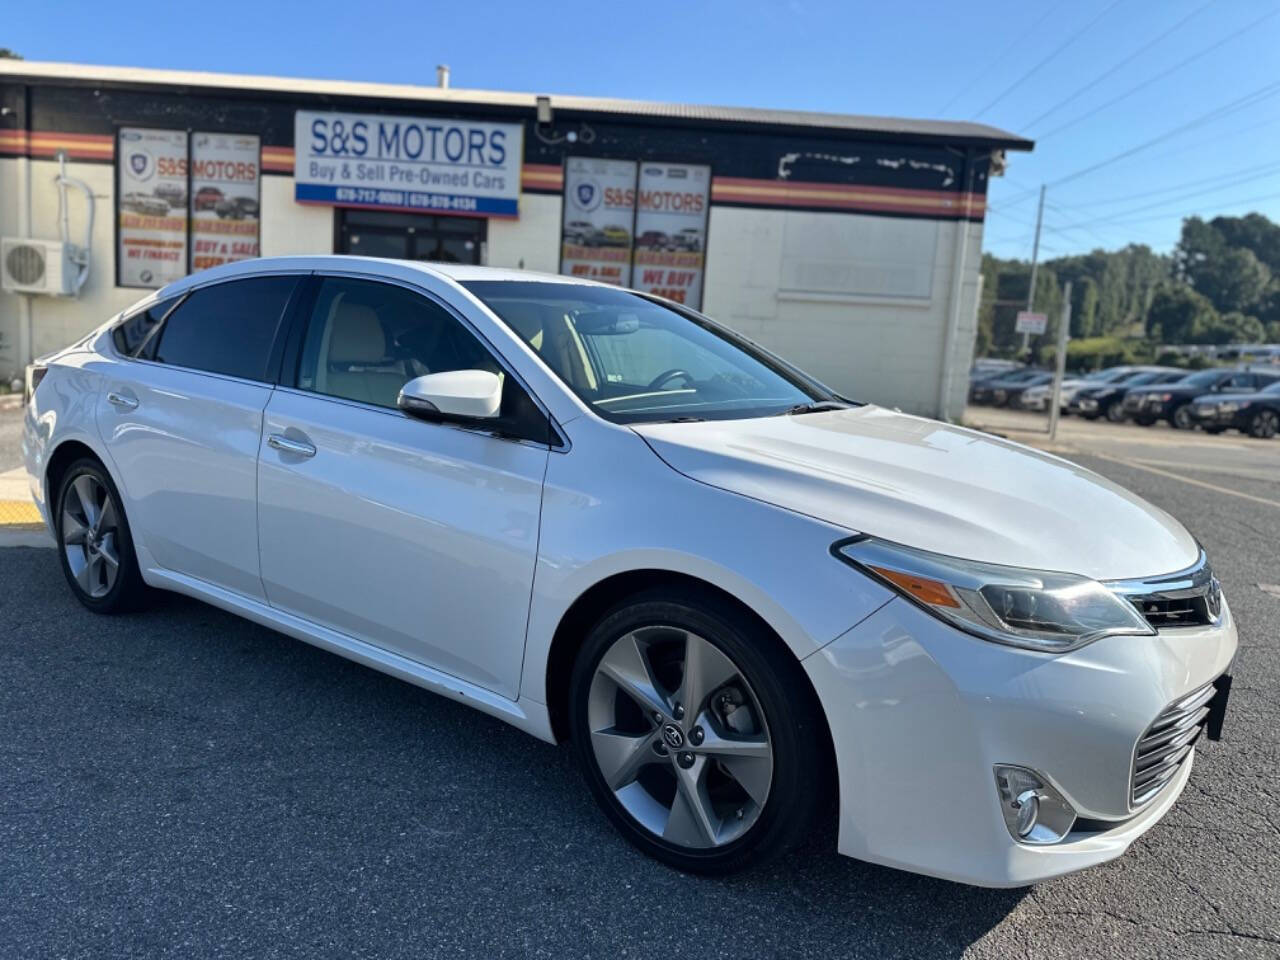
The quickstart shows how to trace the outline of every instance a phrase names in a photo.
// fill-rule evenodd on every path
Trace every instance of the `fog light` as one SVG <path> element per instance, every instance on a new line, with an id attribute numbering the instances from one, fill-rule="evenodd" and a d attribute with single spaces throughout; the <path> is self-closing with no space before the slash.
<path id="1" fill-rule="evenodd" d="M 1021 843 L 1040 845 L 1058 843 L 1068 834 L 1076 818 L 1075 811 L 1058 790 L 1041 774 L 1029 768 L 1010 765 L 997 765 L 994 770 L 1002 816 L 1011 835 Z"/>

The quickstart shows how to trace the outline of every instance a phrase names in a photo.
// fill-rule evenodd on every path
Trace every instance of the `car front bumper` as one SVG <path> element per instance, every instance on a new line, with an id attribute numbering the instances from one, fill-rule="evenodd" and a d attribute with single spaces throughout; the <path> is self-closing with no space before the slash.
<path id="1" fill-rule="evenodd" d="M 1107 637 L 1072 653 L 1052 656 L 981 641 L 946 625 L 899 597 L 803 662 L 827 713 L 836 752 L 840 786 L 839 852 L 860 859 L 971 884 L 996 887 L 1021 886 L 1092 866 L 1119 856 L 1169 809 L 1189 778 L 1194 749 L 1173 778 L 1156 796 L 1135 810 L 1129 800 L 1136 743 L 1166 706 L 1228 671 L 1236 648 L 1236 630 L 1225 603 L 1220 625 L 1167 629 L 1154 636 Z M 1015 842 L 1003 818 L 993 771 L 1001 763 L 1038 770 L 1068 800 L 1080 820 L 1061 841 L 1047 846 Z"/>
<path id="2" fill-rule="evenodd" d="M 1215 407 L 1193 406 L 1190 411 L 1194 421 L 1201 426 L 1244 429 L 1244 417 L 1241 410 L 1225 412 L 1219 410 Z"/>

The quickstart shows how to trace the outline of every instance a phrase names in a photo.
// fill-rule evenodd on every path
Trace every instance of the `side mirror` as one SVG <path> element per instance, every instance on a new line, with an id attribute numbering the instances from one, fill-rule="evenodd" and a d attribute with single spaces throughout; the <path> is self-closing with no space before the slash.
<path id="1" fill-rule="evenodd" d="M 497 418 L 500 409 L 502 392 L 502 380 L 497 374 L 482 370 L 460 370 L 425 375 L 409 381 L 402 388 L 397 399 L 398 408 L 411 415 L 430 420 L 464 419 L 468 420 Z"/>

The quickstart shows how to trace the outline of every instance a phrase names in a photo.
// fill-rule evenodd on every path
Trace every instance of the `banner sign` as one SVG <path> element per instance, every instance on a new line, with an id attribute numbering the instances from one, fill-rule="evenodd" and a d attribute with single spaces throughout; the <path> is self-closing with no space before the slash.
<path id="1" fill-rule="evenodd" d="M 634 284 L 636 289 L 666 298 L 698 309 L 701 305 L 710 196 L 711 171 L 709 166 L 644 162 L 640 170 L 635 227 Z"/>
<path id="2" fill-rule="evenodd" d="M 117 255 L 118 285 L 158 288 L 187 274 L 187 235 L 188 144 L 186 131 L 120 128 L 117 155 Z"/>
<path id="3" fill-rule="evenodd" d="M 562 240 L 560 273 L 621 286 L 631 286 L 632 233 L 635 217 L 637 162 L 573 157 L 567 159 L 565 164 Z"/>
<path id="4" fill-rule="evenodd" d="M 517 217 L 523 150 L 523 125 L 329 112 L 296 111 L 295 118 L 295 200 L 304 203 L 428 213 L 496 217 Z"/>
<path id="5" fill-rule="evenodd" d="M 260 216 L 260 139 L 256 136 L 197 132 L 192 135 L 191 185 L 192 251 L 191 267 L 193 271 L 259 256 Z"/>

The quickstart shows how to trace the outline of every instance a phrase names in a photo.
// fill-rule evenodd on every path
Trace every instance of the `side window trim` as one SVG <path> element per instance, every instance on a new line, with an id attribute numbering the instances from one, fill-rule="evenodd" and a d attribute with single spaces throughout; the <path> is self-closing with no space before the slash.
<path id="1" fill-rule="evenodd" d="M 113 352 L 121 359 L 132 360 L 146 359 L 142 354 L 152 342 L 167 319 L 188 297 L 190 290 L 175 297 L 168 308 L 134 351 L 130 352 L 122 351 L 115 339 L 114 334 L 125 325 L 140 315 L 153 308 L 155 303 L 124 315 L 112 328 L 112 335 L 111 340 Z"/>
<path id="2" fill-rule="evenodd" d="M 218 286 L 244 280 L 268 277 L 296 277 L 297 281 L 275 330 L 271 349 L 268 354 L 267 377 L 261 380 L 236 376 L 220 372 L 158 361 L 141 355 L 129 358 L 141 362 L 235 382 L 270 386 L 274 387 L 278 381 L 277 373 L 278 357 L 283 350 L 283 335 L 299 301 L 300 294 L 310 279 L 313 271 L 286 271 L 255 273 L 223 278 L 194 286 L 184 291 L 147 338 L 139 351 L 154 344 L 158 346 L 160 338 L 170 316 L 195 293 Z"/>
<path id="3" fill-rule="evenodd" d="M 321 398 L 401 417 L 409 417 L 401 411 L 349 398 L 334 396 L 303 388 L 298 385 L 303 346 L 321 284 L 327 279 L 347 279 L 397 287 L 422 298 L 454 319 L 489 355 L 502 371 L 519 385 L 548 424 L 548 443 L 511 436 L 485 426 L 447 423 L 439 424 L 482 434 L 510 442 L 528 443 L 557 452 L 567 452 L 570 445 L 566 435 L 542 401 L 491 342 L 457 309 L 430 291 L 401 279 L 352 271 L 314 271 L 301 298 L 307 309 L 299 309 L 293 317 L 287 344 L 283 353 L 278 381 L 279 387 L 302 395 Z"/>

